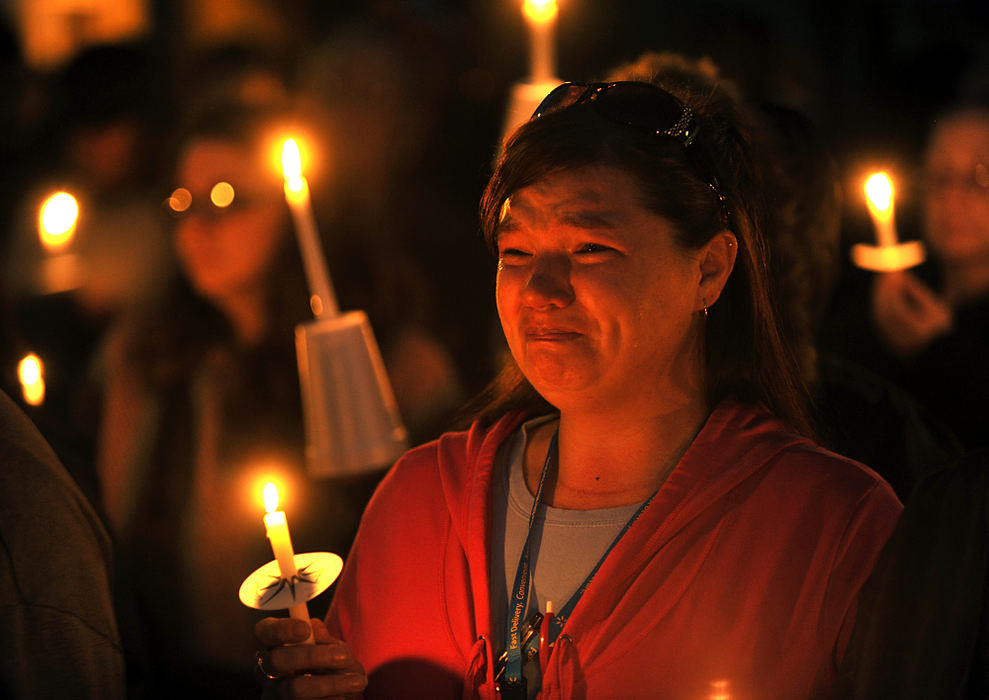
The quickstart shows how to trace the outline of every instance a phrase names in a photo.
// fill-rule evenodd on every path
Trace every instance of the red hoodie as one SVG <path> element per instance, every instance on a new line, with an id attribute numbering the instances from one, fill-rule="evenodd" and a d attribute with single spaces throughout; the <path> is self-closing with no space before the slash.
<path id="1" fill-rule="evenodd" d="M 574 610 L 547 662 L 540 698 L 806 698 L 829 687 L 854 618 L 854 599 L 900 515 L 901 506 L 891 488 L 868 468 L 828 452 L 791 432 L 763 409 L 726 401 L 717 407 L 647 509 L 610 553 Z M 524 419 L 513 413 L 487 429 L 474 425 L 468 432 L 448 434 L 405 455 L 385 478 L 367 509 L 326 619 L 331 633 L 347 641 L 370 676 L 366 697 L 495 698 L 491 660 L 502 651 L 489 648 L 492 627 L 506 622 L 491 619 L 489 572 L 492 512 L 492 469 L 496 452 Z"/>

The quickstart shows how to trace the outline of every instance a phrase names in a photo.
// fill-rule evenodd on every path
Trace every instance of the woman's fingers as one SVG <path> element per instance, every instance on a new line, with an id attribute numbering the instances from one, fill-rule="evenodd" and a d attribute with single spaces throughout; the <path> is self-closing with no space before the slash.
<path id="1" fill-rule="evenodd" d="M 255 635 L 258 642 L 264 647 L 274 647 L 289 644 L 298 644 L 306 640 L 310 632 L 310 625 L 304 621 L 291 618 L 279 618 L 269 617 L 258 622 L 255 627 Z"/>
<path id="2" fill-rule="evenodd" d="M 354 672 L 350 673 L 302 675 L 296 676 L 279 681 L 279 691 L 287 698 L 312 698 L 345 697 L 363 692 L 367 685 L 367 679 L 363 672 Z"/>
<path id="3" fill-rule="evenodd" d="M 312 698 L 341 697 L 361 693 L 366 686 L 367 679 L 362 667 L 354 658 L 347 644 L 331 636 L 322 621 L 313 619 L 308 627 L 303 621 L 288 618 L 267 618 L 256 624 L 255 634 L 261 646 L 259 667 L 268 677 L 276 679 L 266 687 L 265 697 Z M 316 644 L 302 644 L 311 630 Z"/>

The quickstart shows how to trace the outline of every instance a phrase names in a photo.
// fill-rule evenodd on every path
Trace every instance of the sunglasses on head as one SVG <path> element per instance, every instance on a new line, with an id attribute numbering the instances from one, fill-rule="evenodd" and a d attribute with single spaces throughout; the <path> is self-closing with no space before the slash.
<path id="1" fill-rule="evenodd" d="M 598 114 L 608 120 L 651 135 L 669 137 L 681 144 L 687 157 L 698 176 L 710 187 L 718 201 L 724 223 L 728 224 L 729 211 L 714 168 L 701 149 L 691 147 L 698 133 L 698 126 L 692 110 L 677 98 L 654 84 L 640 81 L 616 81 L 612 82 L 569 82 L 559 85 L 546 96 L 533 113 L 532 119 L 571 107 L 588 105 Z"/>

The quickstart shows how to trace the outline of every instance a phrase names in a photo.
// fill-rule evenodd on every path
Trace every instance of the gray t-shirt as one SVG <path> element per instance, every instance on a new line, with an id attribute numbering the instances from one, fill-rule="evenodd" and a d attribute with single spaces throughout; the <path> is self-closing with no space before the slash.
<path id="1" fill-rule="evenodd" d="M 554 610 L 559 612 L 578 589 L 641 504 L 591 510 L 570 510 L 541 505 L 537 510 L 533 526 L 531 558 L 532 576 L 529 604 L 523 619 L 527 619 L 536 610 L 545 611 L 546 601 L 552 601 Z M 499 655 L 503 649 L 508 607 L 508 590 L 512 587 L 528 529 L 528 522 L 534 499 L 525 481 L 523 466 L 526 445 L 535 429 L 548 422 L 559 420 L 556 414 L 533 419 L 522 425 L 499 455 L 493 478 L 493 527 L 490 572 L 494 638 L 492 642 Z"/>

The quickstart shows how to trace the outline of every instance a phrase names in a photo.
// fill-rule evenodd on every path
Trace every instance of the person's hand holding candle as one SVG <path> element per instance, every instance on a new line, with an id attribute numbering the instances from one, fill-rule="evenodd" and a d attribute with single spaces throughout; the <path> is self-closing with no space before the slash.
<path id="1" fill-rule="evenodd" d="M 953 325 L 953 312 L 949 305 L 922 281 L 910 272 L 905 270 L 876 275 L 872 292 L 872 314 L 879 337 L 889 350 L 902 360 L 908 360 L 916 356 L 938 337 L 950 331 Z"/>
<path id="2" fill-rule="evenodd" d="M 289 618 L 272 618 L 262 619 L 255 627 L 255 635 L 260 647 L 257 658 L 257 667 L 260 678 L 265 684 L 263 698 L 361 697 L 367 685 L 367 676 L 362 666 L 353 656 L 347 644 L 330 636 L 322 620 L 312 619 L 311 632 L 315 639 L 315 644 L 303 644 L 307 629 L 300 621 Z"/>

